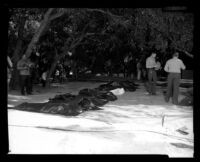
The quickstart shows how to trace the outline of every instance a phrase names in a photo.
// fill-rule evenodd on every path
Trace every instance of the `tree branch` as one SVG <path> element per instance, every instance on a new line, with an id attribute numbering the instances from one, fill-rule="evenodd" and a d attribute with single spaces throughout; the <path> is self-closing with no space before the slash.
<path id="1" fill-rule="evenodd" d="M 59 12 L 56 14 L 52 15 L 49 19 L 51 21 L 59 17 L 60 17 L 66 13 L 67 12 L 61 11 L 63 12 Z"/>
<path id="2" fill-rule="evenodd" d="M 111 12 L 102 10 L 100 9 L 86 9 L 86 11 L 95 12 L 99 12 L 103 14 L 110 16 L 108 17 L 117 18 L 124 18 L 121 16 L 112 14 Z"/>
<path id="3" fill-rule="evenodd" d="M 38 41 L 41 35 L 49 22 L 49 18 L 51 13 L 53 12 L 54 8 L 49 8 L 47 12 L 46 12 L 44 16 L 43 21 L 42 21 L 40 26 L 32 38 L 31 42 L 29 44 L 27 49 L 26 50 L 25 54 L 27 58 L 31 55 L 32 49 Z"/>
<path id="4" fill-rule="evenodd" d="M 177 50 L 183 52 L 183 53 L 191 58 L 195 57 L 194 56 L 194 55 L 190 53 L 185 50 L 179 49 L 181 48 L 176 48 Z"/>
<path id="5" fill-rule="evenodd" d="M 80 35 L 78 38 L 79 39 L 75 39 L 71 44 L 70 49 L 71 50 L 77 46 L 83 39 L 86 35 L 85 32 L 90 23 L 89 23 L 86 25 L 85 26 Z"/>

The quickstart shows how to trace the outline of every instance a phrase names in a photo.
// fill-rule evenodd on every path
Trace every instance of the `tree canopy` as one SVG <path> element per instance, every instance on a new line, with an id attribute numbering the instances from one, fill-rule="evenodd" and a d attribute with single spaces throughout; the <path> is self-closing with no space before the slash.
<path id="1" fill-rule="evenodd" d="M 40 59 L 44 58 L 48 60 L 52 63 L 61 59 L 66 58 L 71 59 L 81 67 L 91 68 L 96 59 L 104 63 L 110 59 L 113 64 L 117 64 L 121 61 L 122 63 L 124 59 L 130 52 L 134 58 L 135 57 L 140 58 L 150 51 L 154 50 L 161 54 L 164 59 L 168 57 L 172 50 L 177 50 L 192 58 L 193 42 L 193 13 L 164 12 L 162 8 L 137 8 L 133 9 L 129 8 L 58 8 L 51 9 L 45 8 L 10 8 L 10 14 L 8 34 L 9 41 L 8 46 L 8 53 L 13 59 L 17 57 L 16 61 L 19 59 L 19 55 L 25 54 L 29 57 L 31 53 L 38 52 L 40 53 Z M 73 55 L 73 57 L 68 57 L 69 50 Z"/>

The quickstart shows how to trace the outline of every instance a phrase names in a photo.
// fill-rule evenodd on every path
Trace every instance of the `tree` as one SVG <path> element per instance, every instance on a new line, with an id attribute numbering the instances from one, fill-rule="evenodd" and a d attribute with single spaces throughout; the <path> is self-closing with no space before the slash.
<path id="1" fill-rule="evenodd" d="M 41 54 L 42 56 L 47 58 L 51 64 L 50 71 L 48 75 L 48 79 L 53 73 L 57 63 L 59 61 L 67 55 L 70 50 L 73 54 L 73 62 L 78 66 L 89 68 L 93 68 L 91 62 L 94 62 L 94 58 L 102 55 L 106 62 L 107 60 L 111 59 L 114 65 L 118 67 L 119 62 L 123 63 L 124 59 L 129 52 L 132 52 L 133 57 L 141 57 L 143 60 L 151 50 L 156 50 L 160 52 L 164 58 L 168 56 L 169 50 L 176 49 L 183 51 L 187 56 L 192 56 L 191 52 L 193 45 L 192 41 L 193 37 L 193 20 L 191 15 L 176 13 L 169 13 L 163 12 L 161 8 L 154 9 L 142 8 L 135 9 L 119 8 L 116 9 L 112 8 L 78 8 L 74 9 L 68 8 L 52 8 L 46 9 L 19 9 L 18 12 L 21 17 L 25 17 L 25 26 L 24 23 L 24 19 L 18 19 L 22 21 L 12 21 L 15 26 L 22 26 L 18 28 L 12 27 L 9 32 L 13 42 L 18 42 L 20 43 L 15 43 L 17 48 L 13 47 L 9 49 L 15 49 L 16 53 L 24 53 L 21 47 L 25 47 L 25 53 L 28 58 L 34 50 L 42 51 L 42 48 L 46 48 L 50 49 L 51 53 Z M 23 33 L 23 39 L 18 35 L 15 34 L 18 29 L 18 33 Z M 16 59 L 18 60 L 18 56 L 14 53 Z M 90 58 L 87 60 L 84 58 Z"/>
<path id="2" fill-rule="evenodd" d="M 44 9 L 40 9 L 15 8 L 10 8 L 10 16 L 9 23 L 8 36 L 9 40 L 8 49 L 9 49 L 8 54 L 10 55 L 14 66 L 12 74 L 11 85 L 12 89 L 15 89 L 18 84 L 19 80 L 19 75 L 17 69 L 17 63 L 22 55 L 23 53 L 23 51 L 27 44 L 27 42 L 34 33 L 36 29 L 35 30 L 34 25 L 42 18 L 40 18 L 44 11 Z"/>

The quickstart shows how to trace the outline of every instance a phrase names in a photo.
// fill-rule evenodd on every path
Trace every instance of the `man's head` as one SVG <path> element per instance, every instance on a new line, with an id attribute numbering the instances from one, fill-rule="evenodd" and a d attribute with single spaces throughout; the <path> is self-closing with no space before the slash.
<path id="1" fill-rule="evenodd" d="M 179 53 L 177 52 L 176 51 L 173 55 L 173 57 L 177 57 L 178 59 Z"/>
<path id="2" fill-rule="evenodd" d="M 155 58 L 156 56 L 156 52 L 155 54 L 154 52 L 150 55 Z"/>

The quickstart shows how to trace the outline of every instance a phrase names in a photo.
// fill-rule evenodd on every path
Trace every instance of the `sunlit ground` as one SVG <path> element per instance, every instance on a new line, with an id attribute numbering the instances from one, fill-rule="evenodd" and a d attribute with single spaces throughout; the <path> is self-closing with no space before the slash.
<path id="1" fill-rule="evenodd" d="M 137 91 L 133 92 L 128 92 L 118 97 L 118 101 L 110 102 L 101 108 L 104 110 L 96 111 L 88 111 L 74 117 L 69 117 L 58 115 L 54 115 L 14 110 L 8 109 L 9 140 L 10 152 L 12 154 L 99 154 L 164 154 L 173 157 L 192 157 L 194 144 L 193 139 L 193 111 L 192 107 L 179 107 L 175 106 L 170 103 L 165 103 L 163 98 L 162 87 L 157 87 L 158 95 L 156 96 L 151 96 L 145 95 L 144 87 L 141 85 Z M 53 88 L 48 91 L 44 91 L 39 89 L 41 93 L 35 93 L 35 95 L 29 96 L 20 96 L 18 92 L 10 92 L 8 99 L 8 106 L 12 107 L 13 106 L 23 102 L 46 102 L 49 98 L 53 97 L 57 94 L 65 93 L 69 92 L 74 94 L 78 93 L 80 89 L 97 87 L 101 83 L 81 82 L 70 83 Z M 177 131 L 177 129 L 184 129 L 188 134 L 184 135 Z M 180 99 L 184 98 L 180 94 Z M 181 91 L 185 91 L 184 87 Z"/>

